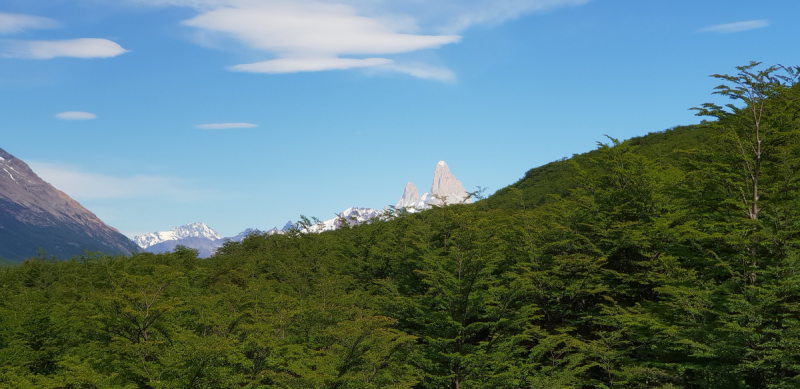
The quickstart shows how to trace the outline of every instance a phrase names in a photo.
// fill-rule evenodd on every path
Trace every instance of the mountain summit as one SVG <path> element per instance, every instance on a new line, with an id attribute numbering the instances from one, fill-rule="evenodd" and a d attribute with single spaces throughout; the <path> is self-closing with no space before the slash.
<path id="1" fill-rule="evenodd" d="M 134 242 L 147 252 L 155 253 L 172 251 L 179 245 L 196 249 L 198 250 L 198 255 L 202 258 L 211 256 L 225 241 L 217 232 L 204 223 L 192 223 L 173 228 L 168 231 L 163 231 L 150 233 L 134 237 Z M 243 236 L 236 241 L 240 241 L 247 234 L 247 230 L 239 235 Z M 231 238 L 226 239 L 237 240 Z"/>
<path id="2" fill-rule="evenodd" d="M 443 161 L 439 161 L 434 172 L 434 177 L 430 193 L 431 193 L 430 199 L 427 200 L 426 204 L 431 205 L 437 205 L 463 203 L 471 203 L 472 201 L 462 184 L 450 171 L 448 165 Z"/>
<path id="3" fill-rule="evenodd" d="M 412 182 L 407 183 L 403 195 L 395 206 L 398 208 L 404 208 L 408 210 L 416 210 L 429 208 L 434 205 L 439 206 L 460 203 L 472 203 L 472 200 L 460 181 L 451 173 L 447 164 L 443 161 L 439 161 L 436 166 L 433 180 L 430 192 L 424 194 L 420 196 L 416 187 Z"/>
<path id="4" fill-rule="evenodd" d="M 419 205 L 425 203 L 421 199 L 417 187 L 413 183 L 409 182 L 405 186 L 404 192 L 402 196 L 395 207 L 399 208 L 415 208 Z"/>
<path id="5" fill-rule="evenodd" d="M 192 223 L 182 226 L 176 227 L 168 231 L 154 232 L 134 237 L 134 242 L 142 248 L 146 249 L 152 246 L 168 241 L 185 239 L 190 238 L 201 238 L 214 241 L 222 238 L 219 234 L 204 223 Z"/>
<path id="6" fill-rule="evenodd" d="M 82 254 L 84 250 L 105 252 L 111 254 L 129 254 L 140 251 L 136 244 L 113 228 L 108 226 L 96 216 L 67 195 L 41 179 L 30 169 L 28 165 L 0 148 L 0 256 L 10 260 L 19 260 L 36 256 L 40 248 L 47 254 L 63 259 Z"/>

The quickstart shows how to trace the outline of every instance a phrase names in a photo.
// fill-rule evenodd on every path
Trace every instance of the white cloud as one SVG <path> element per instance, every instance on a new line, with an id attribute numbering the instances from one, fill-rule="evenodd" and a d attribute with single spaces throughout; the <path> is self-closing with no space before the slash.
<path id="1" fill-rule="evenodd" d="M 64 112 L 56 114 L 55 117 L 59 119 L 66 120 L 88 120 L 97 118 L 96 115 L 88 112 L 74 111 L 67 111 L 69 112 Z"/>
<path id="2" fill-rule="evenodd" d="M 397 1 L 398 6 L 417 16 L 421 23 L 443 33 L 461 32 L 473 26 L 480 25 L 496 25 L 521 16 L 527 14 L 546 11 L 562 7 L 584 5 L 592 0 L 446 0 L 438 1 L 432 0 L 415 3 L 411 2 Z"/>
<path id="3" fill-rule="evenodd" d="M 13 14 L 0 12 L 0 34 L 13 34 L 21 32 L 28 29 L 46 29 L 58 27 L 60 25 L 55 20 L 43 17 L 21 14 Z"/>
<path id="4" fill-rule="evenodd" d="M 7 40 L 0 44 L 0 56 L 8 58 L 39 59 L 50 59 L 58 57 L 91 58 L 107 58 L 116 56 L 128 52 L 118 44 L 112 41 L 106 39 L 92 38 L 79 38 L 81 39 L 61 40 L 35 40 L 31 41 L 15 40 Z"/>
<path id="5" fill-rule="evenodd" d="M 258 126 L 250 123 L 211 123 L 209 124 L 205 124 L 197 125 L 196 128 L 201 129 L 227 129 L 248 128 L 253 128 Z"/>
<path id="6" fill-rule="evenodd" d="M 232 36 L 254 49 L 276 53 L 282 57 L 326 57 L 342 55 L 368 55 L 402 53 L 429 48 L 436 48 L 445 44 L 457 42 L 461 37 L 452 35 L 416 35 L 399 33 L 378 19 L 358 15 L 352 6 L 294 1 L 286 2 L 248 3 L 244 6 L 219 8 L 202 14 L 183 23 L 187 25 Z"/>
<path id="7" fill-rule="evenodd" d="M 708 32 L 733 33 L 768 27 L 771 23 L 767 20 L 750 20 L 752 21 L 747 21 L 716 25 L 704 28 L 700 31 Z"/>
<path id="8" fill-rule="evenodd" d="M 456 75 L 449 69 L 441 67 L 436 67 L 420 63 L 392 63 L 379 67 L 378 70 L 383 70 L 399 72 L 407 74 L 417 78 L 433 80 L 445 82 L 454 82 L 456 79 Z"/>
<path id="9" fill-rule="evenodd" d="M 254 63 L 248 64 L 243 64 L 230 67 L 232 71 L 259 73 L 287 73 L 306 72 L 330 70 L 340 70 L 364 67 L 370 67 L 389 64 L 392 60 L 382 58 L 352 59 L 348 58 L 284 58 Z"/>
<path id="10" fill-rule="evenodd" d="M 226 43 L 214 45 L 219 47 L 228 45 L 223 39 L 230 39 L 257 53 L 270 56 L 268 60 L 231 66 L 228 70 L 258 73 L 286 73 L 360 68 L 384 72 L 401 72 L 420 78 L 444 81 L 456 80 L 451 70 L 420 64 L 397 64 L 394 59 L 380 57 L 429 49 L 436 49 L 444 45 L 459 43 L 461 39 L 460 33 L 472 26 L 480 24 L 497 24 L 524 14 L 560 7 L 585 4 L 591 0 L 314 0 L 128 0 L 139 3 L 167 6 L 182 6 L 195 8 L 200 13 L 182 24 L 196 28 L 204 43 L 215 39 Z"/>
<path id="11" fill-rule="evenodd" d="M 185 200 L 197 197 L 197 191 L 189 188 L 178 180 L 169 177 L 142 175 L 136 175 L 128 177 L 118 177 L 82 171 L 78 168 L 43 162 L 29 161 L 28 164 L 41 178 L 78 201 L 100 199 L 132 198 L 153 197 L 165 197 L 177 200 Z"/>

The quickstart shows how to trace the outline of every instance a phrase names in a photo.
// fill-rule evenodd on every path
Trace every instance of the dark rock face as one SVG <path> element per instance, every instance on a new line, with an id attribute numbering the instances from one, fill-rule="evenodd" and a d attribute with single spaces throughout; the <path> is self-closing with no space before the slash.
<path id="1" fill-rule="evenodd" d="M 93 214 L 67 195 L 41 179 L 22 161 L 0 149 L 0 257 L 15 261 L 36 256 L 40 248 L 48 255 L 52 255 L 64 260 L 87 251 L 100 251 L 110 254 L 130 254 L 140 251 L 137 245 L 113 228 L 108 226 Z"/>

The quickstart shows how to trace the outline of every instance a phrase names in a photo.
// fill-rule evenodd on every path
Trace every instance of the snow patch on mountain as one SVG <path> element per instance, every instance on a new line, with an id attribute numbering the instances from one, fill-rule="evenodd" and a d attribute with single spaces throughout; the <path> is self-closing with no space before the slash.
<path id="1" fill-rule="evenodd" d="M 363 208 L 351 207 L 339 213 L 337 217 L 320 222 L 307 228 L 303 228 L 303 232 L 310 232 L 317 233 L 335 230 L 343 227 L 346 222 L 350 227 L 366 223 L 381 218 L 384 212 L 370 208 Z"/>

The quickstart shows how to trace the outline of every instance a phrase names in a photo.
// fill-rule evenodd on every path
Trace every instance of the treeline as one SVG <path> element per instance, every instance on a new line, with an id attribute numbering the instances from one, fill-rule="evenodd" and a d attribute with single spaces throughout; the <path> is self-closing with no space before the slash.
<path id="1" fill-rule="evenodd" d="M 169 254 L 123 257 L 89 254 L 65 262 L 38 258 L 0 269 L 0 386 L 19 388 L 680 388 L 800 388 L 800 91 L 795 84 L 800 68 L 761 68 L 753 63 L 724 79 L 717 93 L 735 100 L 732 106 L 703 105 L 697 112 L 714 120 L 623 142 L 611 139 L 592 152 L 534 170 L 516 184 L 474 204 L 443 207 L 416 214 L 397 213 L 394 219 L 320 234 L 252 235 L 240 243 L 228 243 L 212 258 L 198 259 L 195 250 L 180 248 Z"/>

